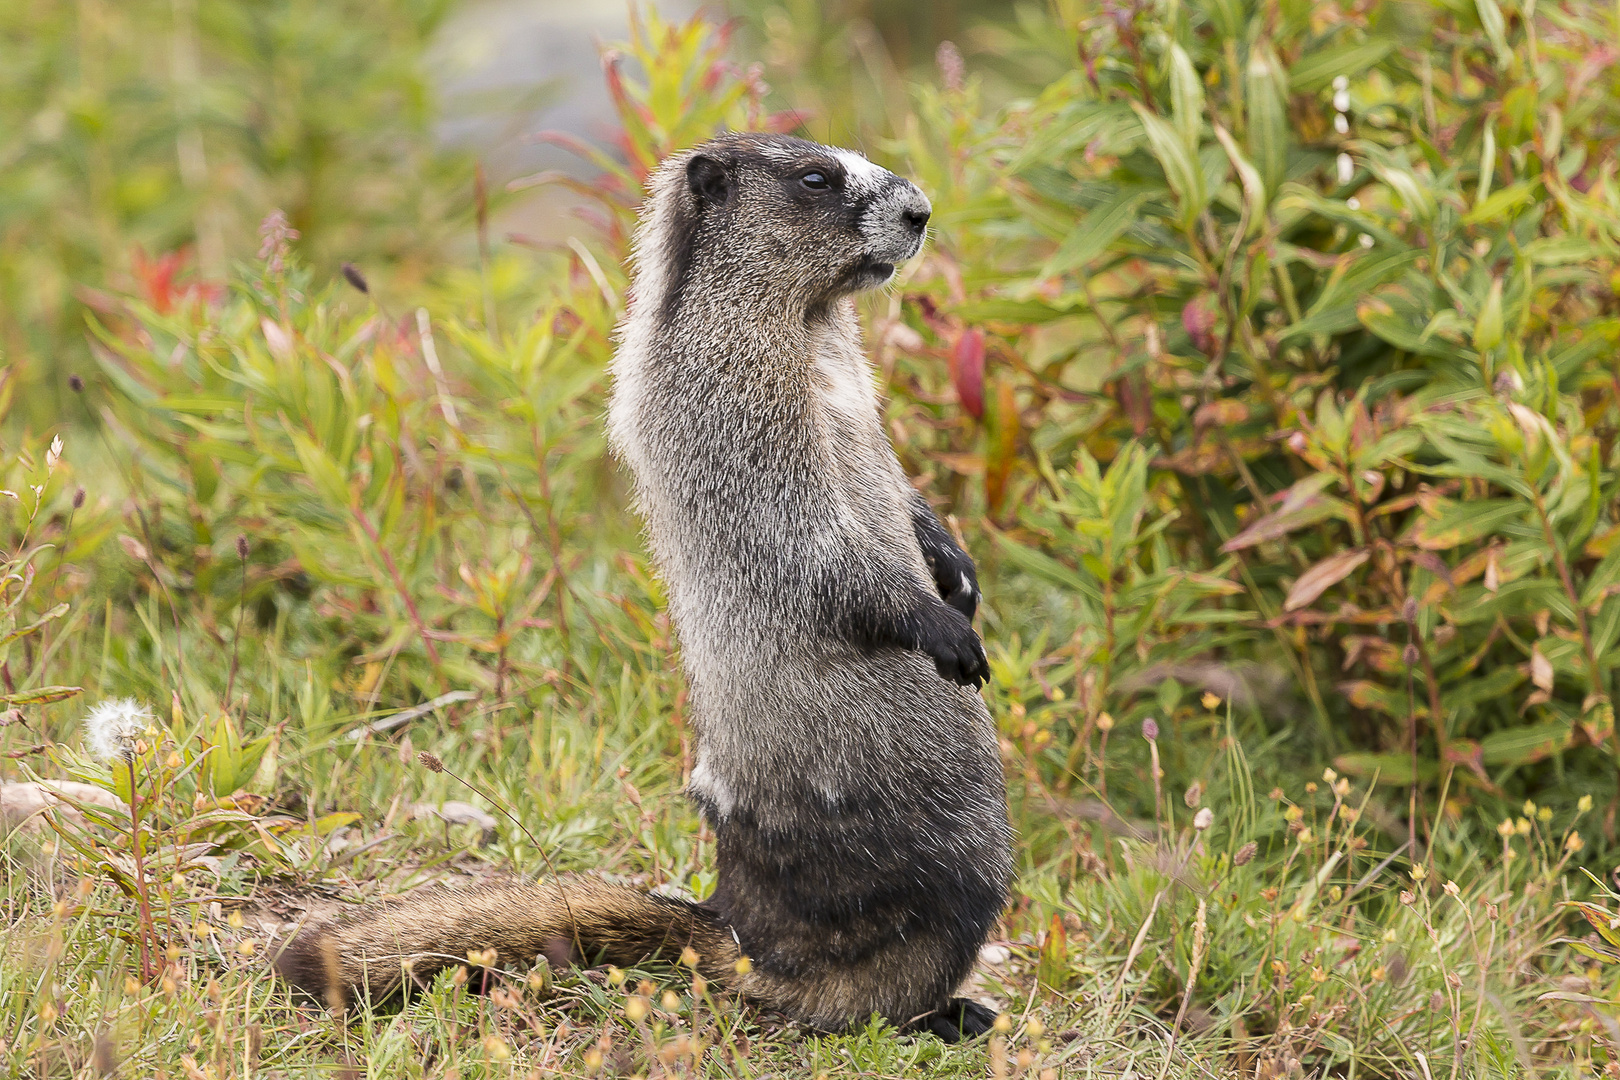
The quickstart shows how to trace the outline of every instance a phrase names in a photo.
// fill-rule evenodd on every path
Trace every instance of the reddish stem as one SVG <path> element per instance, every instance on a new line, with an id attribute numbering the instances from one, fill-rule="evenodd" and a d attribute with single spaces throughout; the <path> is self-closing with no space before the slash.
<path id="1" fill-rule="evenodd" d="M 412 623 L 422 640 L 436 671 L 441 668 L 441 661 L 432 637 L 423 620 L 409 591 L 406 587 L 391 554 L 381 542 L 378 534 L 364 510 L 358 504 L 351 506 L 351 512 L 367 536 L 374 544 Z"/>

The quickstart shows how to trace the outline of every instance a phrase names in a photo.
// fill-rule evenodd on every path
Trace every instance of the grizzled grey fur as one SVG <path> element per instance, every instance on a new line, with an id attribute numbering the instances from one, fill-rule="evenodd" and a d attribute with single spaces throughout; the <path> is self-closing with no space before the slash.
<path id="1" fill-rule="evenodd" d="M 851 152 L 783 136 L 729 135 L 670 159 L 655 173 L 636 239 L 631 297 L 613 369 L 610 440 L 629 470 L 682 651 L 697 741 L 690 792 L 717 834 L 718 888 L 705 907 L 732 930 L 760 976 L 751 992 L 819 1026 L 837 1028 L 878 1012 L 897 1023 L 920 1022 L 948 1035 L 982 1031 L 990 1018 L 982 1008 L 952 997 L 1004 905 L 1011 876 L 1010 838 L 997 742 L 977 685 L 988 675 L 984 652 L 970 621 L 979 596 L 971 562 L 908 482 L 887 439 L 852 297 L 883 283 L 922 247 L 931 207 L 917 187 Z"/>

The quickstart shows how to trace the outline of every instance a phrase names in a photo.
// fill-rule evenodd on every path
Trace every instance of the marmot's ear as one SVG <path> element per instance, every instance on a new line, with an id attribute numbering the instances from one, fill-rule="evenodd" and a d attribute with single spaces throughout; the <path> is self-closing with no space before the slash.
<path id="1" fill-rule="evenodd" d="M 705 154 L 697 154 L 689 159 L 686 170 L 689 187 L 699 205 L 720 205 L 728 200 L 732 185 L 732 181 L 723 164 L 715 158 Z"/>

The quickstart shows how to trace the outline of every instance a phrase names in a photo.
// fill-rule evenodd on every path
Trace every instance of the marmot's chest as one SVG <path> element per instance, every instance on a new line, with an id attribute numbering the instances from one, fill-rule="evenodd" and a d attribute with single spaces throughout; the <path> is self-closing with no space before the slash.
<path id="1" fill-rule="evenodd" d="M 872 369 L 863 356 L 836 347 L 818 350 L 810 367 L 808 384 L 812 408 L 834 466 L 842 466 L 857 490 L 878 479 L 871 471 L 885 472 L 882 466 L 888 456 Z"/>
<path id="2" fill-rule="evenodd" d="M 822 353 L 812 364 L 810 385 L 818 403 L 831 420 L 844 422 L 853 427 L 870 427 L 877 421 L 877 402 L 870 368 L 864 361 L 834 353 Z"/>

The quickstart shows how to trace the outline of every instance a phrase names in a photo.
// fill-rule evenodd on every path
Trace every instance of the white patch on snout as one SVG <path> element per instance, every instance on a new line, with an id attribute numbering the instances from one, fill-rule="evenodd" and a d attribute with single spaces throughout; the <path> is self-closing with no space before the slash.
<path id="1" fill-rule="evenodd" d="M 832 154 L 844 168 L 846 190 L 853 194 L 864 196 L 874 195 L 883 190 L 895 177 L 887 170 L 874 164 L 858 153 L 843 149 L 832 149 Z"/>
<path id="2" fill-rule="evenodd" d="M 910 259 L 919 253 L 926 238 L 926 228 L 919 234 L 904 220 L 908 212 L 931 213 L 931 203 L 921 191 L 908 182 L 894 178 L 894 182 L 866 207 L 860 218 L 860 232 L 870 245 L 870 255 L 881 260 L 896 263 Z"/>

